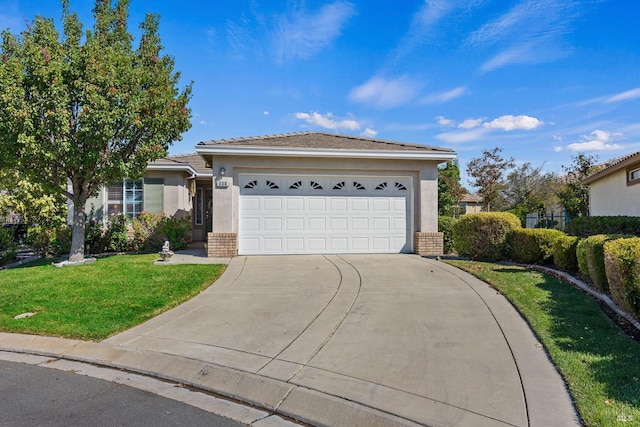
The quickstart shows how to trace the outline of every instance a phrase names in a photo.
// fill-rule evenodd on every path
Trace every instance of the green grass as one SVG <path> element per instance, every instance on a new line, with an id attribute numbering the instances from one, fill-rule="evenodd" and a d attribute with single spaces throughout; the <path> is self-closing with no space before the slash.
<path id="1" fill-rule="evenodd" d="M 640 345 L 626 334 L 604 314 L 596 302 L 581 291 L 549 275 L 522 267 L 463 261 L 447 261 L 452 265 L 464 269 L 491 285 L 501 293 L 516 307 L 529 323 L 546 349 L 567 384 L 585 426 L 601 427 L 614 426 L 640 426 Z"/>
<path id="2" fill-rule="evenodd" d="M 224 271 L 224 265 L 179 265 L 163 266 L 153 265 L 158 255 L 121 255 L 97 259 L 95 264 L 72 267 L 57 268 L 51 265 L 50 260 L 33 263 L 17 268 L 0 271 L 0 331 L 54 336 L 87 340 L 101 340 L 145 321 L 191 298 L 214 282 Z M 35 316 L 22 319 L 12 318 L 24 312 L 36 312 Z"/>

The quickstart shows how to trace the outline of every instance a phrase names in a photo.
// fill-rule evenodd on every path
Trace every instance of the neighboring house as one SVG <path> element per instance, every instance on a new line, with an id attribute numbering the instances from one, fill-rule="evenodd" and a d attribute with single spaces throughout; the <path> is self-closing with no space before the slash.
<path id="1" fill-rule="evenodd" d="M 135 216 L 143 211 L 182 216 L 191 215 L 194 228 L 194 241 L 207 241 L 209 256 L 229 256 L 261 254 L 398 253 L 442 254 L 442 235 L 437 228 L 437 164 L 456 158 L 454 151 L 443 148 L 313 132 L 200 142 L 196 147 L 197 154 L 168 157 L 151 163 L 143 180 L 125 180 L 122 184 L 104 189 L 87 204 L 87 212 L 93 207 L 98 219 L 119 213 Z"/>
<path id="2" fill-rule="evenodd" d="M 640 151 L 617 159 L 610 163 L 602 170 L 583 180 L 583 184 L 589 186 L 589 212 L 591 216 L 640 216 Z"/>
<path id="3" fill-rule="evenodd" d="M 468 214 L 478 213 L 484 211 L 486 206 L 481 195 L 465 193 L 457 205 L 457 210 L 459 215 Z"/>

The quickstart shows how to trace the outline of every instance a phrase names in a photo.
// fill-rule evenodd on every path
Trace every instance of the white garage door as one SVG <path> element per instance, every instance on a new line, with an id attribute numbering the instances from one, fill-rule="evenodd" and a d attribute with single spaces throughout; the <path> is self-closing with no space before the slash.
<path id="1" fill-rule="evenodd" d="M 371 253 L 395 253 L 411 251 L 409 222 L 411 191 L 411 179 L 406 177 L 317 177 L 250 175 L 240 174 L 239 255 L 270 254 Z"/>

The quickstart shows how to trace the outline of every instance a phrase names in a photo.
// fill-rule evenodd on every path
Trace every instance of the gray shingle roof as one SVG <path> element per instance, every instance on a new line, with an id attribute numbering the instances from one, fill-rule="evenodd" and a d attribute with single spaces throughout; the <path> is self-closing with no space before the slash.
<path id="1" fill-rule="evenodd" d="M 158 166 L 166 165 L 169 166 L 182 165 L 186 166 L 190 166 L 194 169 L 199 173 L 210 173 L 211 169 L 206 167 L 205 161 L 199 154 L 195 153 L 187 153 L 189 154 L 184 154 L 168 156 L 164 158 L 157 160 L 151 163 Z"/>
<path id="2" fill-rule="evenodd" d="M 640 162 L 640 152 L 636 152 L 634 153 L 617 158 L 604 163 L 604 168 L 598 172 L 588 177 L 581 182 L 584 184 L 589 184 L 613 173 L 617 171 Z"/>
<path id="3" fill-rule="evenodd" d="M 198 146 L 234 146 L 305 149 L 332 149 L 387 151 L 441 152 L 446 153 L 453 152 L 453 150 L 425 145 L 404 143 L 382 140 L 317 132 L 299 132 L 293 133 L 240 138 L 224 139 L 200 142 Z"/>

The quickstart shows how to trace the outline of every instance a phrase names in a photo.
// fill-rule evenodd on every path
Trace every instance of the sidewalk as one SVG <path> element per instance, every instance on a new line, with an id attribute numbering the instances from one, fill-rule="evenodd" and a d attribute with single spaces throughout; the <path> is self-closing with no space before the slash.
<path id="1" fill-rule="evenodd" d="M 505 299 L 480 280 L 445 264 L 411 255 L 324 256 L 237 257 L 231 260 L 223 276 L 212 286 L 192 300 L 137 327 L 99 343 L 15 334 L 0 334 L 0 350 L 62 358 L 129 370 L 199 388 L 313 425 L 410 426 L 579 426 L 576 414 L 562 380 L 525 322 Z"/>

